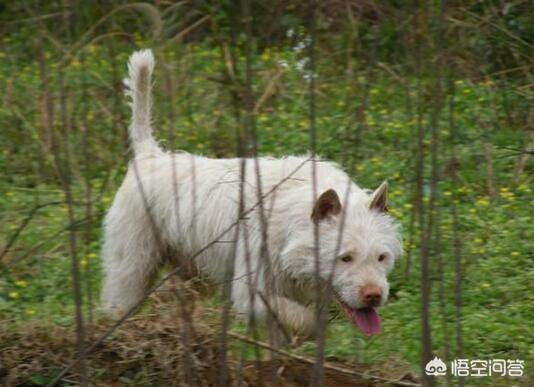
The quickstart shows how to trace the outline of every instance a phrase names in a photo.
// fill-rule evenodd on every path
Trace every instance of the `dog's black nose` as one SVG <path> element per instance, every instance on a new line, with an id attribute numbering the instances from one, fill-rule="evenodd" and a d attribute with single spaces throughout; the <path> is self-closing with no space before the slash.
<path id="1" fill-rule="evenodd" d="M 374 307 L 380 305 L 382 296 L 382 292 L 380 288 L 376 286 L 368 285 L 361 288 L 360 293 L 361 291 L 361 297 L 364 304 L 368 307 Z"/>

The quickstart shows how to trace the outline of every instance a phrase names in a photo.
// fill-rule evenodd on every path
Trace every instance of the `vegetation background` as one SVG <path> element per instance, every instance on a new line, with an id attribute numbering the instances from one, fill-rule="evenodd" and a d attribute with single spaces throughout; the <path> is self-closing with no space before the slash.
<path id="1" fill-rule="evenodd" d="M 176 299 L 165 302 L 164 292 L 155 295 L 141 313 L 106 340 L 106 356 L 99 358 L 98 350 L 63 376 L 60 372 L 86 343 L 93 343 L 110 324 L 98 314 L 101 221 L 125 172 L 128 159 L 127 131 L 129 112 L 122 85 L 128 55 L 142 46 L 154 48 L 157 59 L 154 114 L 158 137 L 164 146 L 216 157 L 259 154 L 277 156 L 315 151 L 323 157 L 337 161 L 361 186 L 374 187 L 387 178 L 391 189 L 391 212 L 403 225 L 405 253 L 392 275 L 391 301 L 382 311 L 383 334 L 368 339 L 335 316 L 327 329 L 326 359 L 388 378 L 422 374 L 421 365 L 435 355 L 443 359 L 519 359 L 525 361 L 525 377 L 411 379 L 423 383 L 486 385 L 533 384 L 534 274 L 532 232 L 533 75 L 534 15 L 530 1 L 419 1 L 331 0 L 315 2 L 292 0 L 206 1 L 35 1 L 0 2 L 0 218 L 0 385 L 44 385 L 51 382 L 138 385 L 188 382 L 188 368 L 202 369 L 202 362 L 184 363 L 174 341 L 160 341 L 161 337 L 182 338 L 187 335 Z M 194 315 L 215 338 L 220 327 L 223 299 L 216 294 L 199 301 Z M 229 359 L 255 358 L 253 346 L 231 339 Z M 315 356 L 317 345 L 311 341 L 293 350 L 301 356 Z M 229 331 L 240 334 L 247 330 L 236 320 Z M 158 319 L 156 328 L 151 319 L 169 312 L 173 318 Z"/>

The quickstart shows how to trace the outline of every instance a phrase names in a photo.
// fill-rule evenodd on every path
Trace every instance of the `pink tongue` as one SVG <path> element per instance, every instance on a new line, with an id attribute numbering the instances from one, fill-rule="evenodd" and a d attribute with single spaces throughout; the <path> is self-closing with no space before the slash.
<path id="1" fill-rule="evenodd" d="M 353 324 L 357 325 L 364 333 L 365 335 L 369 336 L 374 335 L 379 333 L 381 329 L 381 321 L 379 316 L 375 309 L 371 308 L 366 308 L 364 309 L 355 309 L 351 310 L 349 314 L 349 318 Z"/>

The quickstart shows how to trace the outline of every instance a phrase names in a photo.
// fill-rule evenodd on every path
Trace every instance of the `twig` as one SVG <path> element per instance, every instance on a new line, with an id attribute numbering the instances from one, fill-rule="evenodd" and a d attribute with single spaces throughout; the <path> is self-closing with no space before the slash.
<path id="1" fill-rule="evenodd" d="M 359 372 L 324 361 L 322 366 L 327 369 L 360 378 L 376 380 L 389 385 L 417 387 L 421 386 L 420 384 L 390 379 L 365 373 Z M 261 341 L 255 340 L 244 335 L 232 332 L 229 332 L 228 335 L 240 341 L 260 347 L 267 350 L 299 361 L 311 365 L 316 365 L 316 360 L 281 349 L 275 348 Z"/>
<path id="2" fill-rule="evenodd" d="M 269 313 L 280 330 L 284 336 L 284 337 L 288 343 L 291 342 L 291 337 L 281 322 L 277 314 L 263 293 L 259 291 L 257 291 L 258 294 L 266 306 Z"/>
<path id="3" fill-rule="evenodd" d="M 33 218 L 38 211 L 43 208 L 49 206 L 63 204 L 61 200 L 52 202 L 36 205 L 28 214 L 25 219 L 24 219 L 11 237 L 0 255 L 0 262 L 9 251 L 18 238 L 21 233 Z"/>
<path id="4" fill-rule="evenodd" d="M 73 227 L 75 227 L 85 223 L 88 219 L 84 218 L 83 219 L 74 221 L 74 222 L 68 224 L 57 231 L 48 238 L 34 245 L 27 251 L 23 254 L 15 259 L 14 261 L 9 263 L 9 264 L 2 267 L 2 271 L 6 271 L 10 269 L 18 263 L 24 259 L 25 259 L 41 248 L 42 246 L 56 238 L 64 232 L 69 230 Z"/>
<path id="5" fill-rule="evenodd" d="M 180 41 L 183 37 L 196 28 L 206 21 L 210 19 L 211 17 L 210 15 L 206 15 L 200 19 L 184 29 L 169 40 L 172 41 Z"/>
<path id="6" fill-rule="evenodd" d="M 258 114 L 261 109 L 268 98 L 272 95 L 277 82 L 280 77 L 286 71 L 279 71 L 273 75 L 270 80 L 263 93 L 258 100 L 257 100 L 253 109 L 253 114 Z"/>

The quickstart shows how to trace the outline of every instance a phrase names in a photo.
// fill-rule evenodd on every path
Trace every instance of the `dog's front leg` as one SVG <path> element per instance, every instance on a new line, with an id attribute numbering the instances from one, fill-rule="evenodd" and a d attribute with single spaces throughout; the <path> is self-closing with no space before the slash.
<path id="1" fill-rule="evenodd" d="M 269 319 L 275 324 L 282 325 L 281 330 L 292 336 L 297 336 L 301 338 L 307 338 L 313 335 L 315 328 L 316 317 L 314 312 L 310 309 L 299 303 L 288 298 L 272 294 L 267 295 L 264 289 L 252 288 L 252 284 L 238 277 L 234 280 L 232 292 L 232 298 L 234 306 L 237 312 L 245 315 L 258 321 L 265 321 Z"/>
<path id="2" fill-rule="evenodd" d="M 286 329 L 287 333 L 300 338 L 308 338 L 312 336 L 316 327 L 316 315 L 311 309 L 297 302 L 282 296 L 271 296 L 269 300 L 263 301 L 268 305 L 265 305 L 269 313 L 273 314 L 273 318 Z"/>
<path id="3" fill-rule="evenodd" d="M 297 302 L 276 293 L 276 286 L 267 286 L 264 270 L 259 259 L 260 252 L 253 248 L 248 255 L 244 236 L 238 244 L 234 264 L 232 288 L 232 301 L 235 309 L 238 313 L 248 316 L 250 322 L 251 318 L 257 321 L 265 322 L 269 320 L 275 326 L 289 335 L 307 338 L 314 334 L 316 318 L 315 314 L 312 310 Z M 249 240 L 256 240 L 253 236 L 248 235 Z"/>

